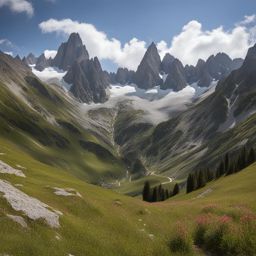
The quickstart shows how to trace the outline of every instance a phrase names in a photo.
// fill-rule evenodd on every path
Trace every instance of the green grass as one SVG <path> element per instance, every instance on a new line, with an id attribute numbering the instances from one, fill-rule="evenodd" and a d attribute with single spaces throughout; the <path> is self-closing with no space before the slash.
<path id="1" fill-rule="evenodd" d="M 144 202 L 137 198 L 128 197 L 112 191 L 88 184 L 72 175 L 65 170 L 54 166 L 47 165 L 34 159 L 15 145 L 4 139 L 0 139 L 0 152 L 7 153 L 0 156 L 0 159 L 13 166 L 19 164 L 27 168 L 24 172 L 27 177 L 23 178 L 5 174 L 0 174 L 1 179 L 7 180 L 13 184 L 19 183 L 24 185 L 20 189 L 26 193 L 46 203 L 52 207 L 64 213 L 60 221 L 61 227 L 57 229 L 51 229 L 42 221 L 31 221 L 26 218 L 29 228 L 25 229 L 6 217 L 7 213 L 15 214 L 14 210 L 7 204 L 4 198 L 0 198 L 0 253 L 6 253 L 19 256 L 36 255 L 66 255 L 70 253 L 77 256 L 83 255 L 110 255 L 201 255 L 203 249 L 199 249 L 194 244 L 197 217 L 203 214 L 214 205 L 214 214 L 219 216 L 228 215 L 236 216 L 235 210 L 239 205 L 247 208 L 255 214 L 256 206 L 255 200 L 256 192 L 254 184 L 256 176 L 256 165 L 251 166 L 237 174 L 222 178 L 215 182 L 211 182 L 206 187 L 187 195 L 183 193 L 166 201 L 152 204 Z M 53 186 L 74 188 L 81 193 L 82 198 L 61 197 L 53 194 Z M 199 194 L 211 187 L 212 191 L 203 198 L 196 198 Z M 55 239 L 56 235 L 60 236 L 60 240 Z M 151 233 L 154 238 L 149 238 Z"/>

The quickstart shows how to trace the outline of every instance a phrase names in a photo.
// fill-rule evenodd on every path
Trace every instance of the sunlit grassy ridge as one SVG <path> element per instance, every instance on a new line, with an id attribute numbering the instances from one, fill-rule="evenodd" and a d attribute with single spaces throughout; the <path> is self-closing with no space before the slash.
<path id="1" fill-rule="evenodd" d="M 0 145 L 0 152 L 5 154 L 0 156 L 0 159 L 14 167 L 18 164 L 27 167 L 24 171 L 26 178 L 18 177 L 7 174 L 0 174 L 0 178 L 8 181 L 12 184 L 20 184 L 24 186 L 17 188 L 38 199 L 64 214 L 60 218 L 60 229 L 52 229 L 42 221 L 33 221 L 25 217 L 29 228 L 23 228 L 18 224 L 7 218 L 5 214 L 24 215 L 14 211 L 4 198 L 0 198 L 0 239 L 1 243 L 0 252 L 12 255 L 66 255 L 70 254 L 79 255 L 107 255 L 200 255 L 204 245 L 194 246 L 198 218 L 210 212 L 217 219 L 228 215 L 238 226 L 245 213 L 251 213 L 253 217 L 256 211 L 255 197 L 256 191 L 254 186 L 256 175 L 256 165 L 252 165 L 239 173 L 218 180 L 210 183 L 204 188 L 189 194 L 181 194 L 166 201 L 152 204 L 144 202 L 139 198 L 131 198 L 106 189 L 91 185 L 73 176 L 66 170 L 41 163 L 37 161 L 8 141 L 1 138 Z M 55 195 L 53 187 L 75 188 L 83 197 L 66 197 Z"/>

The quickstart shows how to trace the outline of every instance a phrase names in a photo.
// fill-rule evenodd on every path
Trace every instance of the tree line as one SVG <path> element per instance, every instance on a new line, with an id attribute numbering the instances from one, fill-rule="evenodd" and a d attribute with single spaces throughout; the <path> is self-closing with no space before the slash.
<path id="1" fill-rule="evenodd" d="M 149 181 L 146 181 L 144 184 L 143 193 L 142 191 L 143 200 L 149 202 L 155 202 L 164 201 L 169 198 L 178 194 L 180 190 L 179 185 L 176 183 L 173 189 L 173 190 L 164 189 L 161 184 L 152 188 L 151 187 Z"/>
<path id="2" fill-rule="evenodd" d="M 221 161 L 215 171 L 203 170 L 189 174 L 188 178 L 187 179 L 187 183 L 186 192 L 189 193 L 205 186 L 207 182 L 209 182 L 215 179 L 215 180 L 223 176 L 232 175 L 230 174 L 236 173 L 242 170 L 256 161 L 255 149 L 251 148 L 249 150 L 244 147 L 239 153 L 237 158 L 233 159 L 231 159 L 230 154 L 231 153 L 227 153 Z"/>

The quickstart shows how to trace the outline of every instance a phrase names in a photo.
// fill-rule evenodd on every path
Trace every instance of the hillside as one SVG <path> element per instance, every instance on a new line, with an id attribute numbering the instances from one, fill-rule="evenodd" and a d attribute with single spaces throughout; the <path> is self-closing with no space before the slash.
<path id="1" fill-rule="evenodd" d="M 49 211 L 55 210 L 60 211 L 58 227 L 50 227 L 48 222 L 52 215 L 46 215 L 45 219 L 32 220 L 23 212 L 14 209 L 7 203 L 8 197 L 1 197 L 0 202 L 1 227 L 0 238 L 2 242 L 0 253 L 11 255 L 86 255 L 102 255 L 103 248 L 105 255 L 166 255 L 175 255 L 170 248 L 171 241 L 181 234 L 178 226 L 182 223 L 188 234 L 192 238 L 197 218 L 208 211 L 217 216 L 231 216 L 235 224 L 236 220 L 249 212 L 252 217 L 256 213 L 254 181 L 256 177 L 256 168 L 255 164 L 236 174 L 214 181 L 203 188 L 188 195 L 182 194 L 164 202 L 152 204 L 143 202 L 139 199 L 128 197 L 96 186 L 90 185 L 79 179 L 56 167 L 51 167 L 31 158 L 31 156 L 8 141 L 1 137 L 0 160 L 22 171 L 26 177 L 22 177 L 11 174 L 1 174 L 0 191 L 7 196 L 8 190 L 2 191 L 3 183 L 9 182 L 11 188 L 16 188 L 16 193 L 21 191 L 32 197 L 37 199 L 49 206 Z M 182 248 L 177 250 L 177 256 L 181 251 L 182 255 L 203 254 L 201 249 L 191 244 L 191 248 L 183 253 Z M 23 217 L 22 225 L 18 223 L 11 219 L 9 215 Z M 35 208 L 39 216 L 45 212 L 41 208 Z M 73 196 L 63 196 L 63 191 L 73 194 Z M 255 241 L 255 233 L 248 243 Z M 24 203 L 25 207 L 29 207 L 31 202 L 27 204 L 26 199 Z M 59 195 L 55 194 L 56 191 L 61 191 Z M 245 255 L 254 255 L 249 252 Z"/>

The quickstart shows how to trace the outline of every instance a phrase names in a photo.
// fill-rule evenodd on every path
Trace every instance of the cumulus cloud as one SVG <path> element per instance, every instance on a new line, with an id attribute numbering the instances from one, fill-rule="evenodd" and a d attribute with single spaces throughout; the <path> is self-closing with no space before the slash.
<path id="1" fill-rule="evenodd" d="M 80 35 L 89 52 L 91 57 L 97 56 L 101 59 L 109 59 L 113 61 L 121 67 L 126 67 L 135 71 L 146 50 L 146 43 L 135 38 L 126 43 L 122 46 L 121 42 L 114 38 L 109 38 L 104 32 L 97 30 L 95 26 L 91 24 L 86 23 L 82 23 L 68 19 L 58 20 L 54 19 L 50 19 L 39 24 L 40 29 L 45 33 L 57 32 L 56 33 L 68 35 L 73 32 L 78 32 Z"/>
<path id="2" fill-rule="evenodd" d="M 180 33 L 174 36 L 170 43 L 163 41 L 157 42 L 157 47 L 162 58 L 167 52 L 180 59 L 185 64 L 191 64 L 195 65 L 199 58 L 206 59 L 211 55 L 220 52 L 225 52 L 232 58 L 244 57 L 249 47 L 255 42 L 256 36 L 256 26 L 252 26 L 256 20 L 256 15 L 245 16 L 243 21 L 234 25 L 231 30 L 225 30 L 222 26 L 209 30 L 205 30 L 200 22 L 193 20 L 184 25 Z M 53 33 L 68 35 L 73 32 L 78 32 L 87 48 L 91 57 L 97 56 L 101 59 L 107 59 L 112 61 L 120 67 L 126 67 L 132 70 L 136 70 L 146 50 L 146 44 L 152 42 L 147 42 L 134 38 L 122 45 L 122 44 L 117 38 L 110 38 L 103 32 L 98 30 L 94 25 L 87 23 L 82 23 L 68 19 L 58 20 L 54 19 L 50 19 L 39 24 L 40 29 L 44 33 Z"/>
<path id="3" fill-rule="evenodd" d="M 45 49 L 44 54 L 46 58 L 46 59 L 53 58 L 56 56 L 57 52 L 56 50 L 46 50 Z"/>
<path id="4" fill-rule="evenodd" d="M 184 26 L 181 32 L 173 38 L 169 47 L 167 43 L 163 41 L 159 42 L 157 46 L 161 56 L 168 52 L 181 60 L 185 64 L 195 64 L 199 58 L 206 59 L 212 54 L 216 54 L 219 52 L 225 52 L 232 58 L 244 57 L 247 51 L 250 46 L 250 33 L 248 29 L 244 26 L 235 26 L 231 31 L 225 31 L 223 27 L 221 26 L 212 30 L 203 30 L 202 24 L 195 20 L 192 20 Z"/>
<path id="5" fill-rule="evenodd" d="M 21 13 L 23 12 L 27 13 L 27 15 L 31 17 L 33 15 L 34 11 L 32 4 L 29 1 L 25 0 L 0 0 L 0 7 L 7 6 L 12 11 L 17 13 Z"/>

